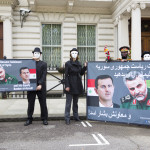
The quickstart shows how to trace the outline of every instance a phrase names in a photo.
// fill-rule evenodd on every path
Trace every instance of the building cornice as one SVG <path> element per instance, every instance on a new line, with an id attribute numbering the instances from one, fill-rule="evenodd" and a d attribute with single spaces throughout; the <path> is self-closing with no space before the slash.
<path id="1" fill-rule="evenodd" d="M 85 14 L 83 13 L 90 14 L 102 14 L 111 15 L 111 13 L 110 9 L 102 8 L 88 8 L 78 7 L 74 7 L 73 10 L 71 10 L 73 9 L 69 10 L 70 13 L 76 13 L 76 14 L 80 13 Z M 35 11 L 37 12 L 41 12 L 45 13 L 43 12 L 50 13 L 68 13 L 68 9 L 69 8 L 61 7 L 56 7 L 52 6 L 54 7 L 48 6 L 37 6 Z"/>
<path id="2" fill-rule="evenodd" d="M 127 8 L 127 12 L 131 12 L 131 10 L 135 10 L 136 8 L 145 9 L 146 8 L 146 4 L 144 3 L 133 3 L 132 5 Z"/>
<path id="3" fill-rule="evenodd" d="M 12 16 L 1 16 L 0 19 L 3 21 L 8 20 L 6 19 L 11 20 L 9 21 L 13 23 L 14 21 L 14 20 Z"/>
<path id="4" fill-rule="evenodd" d="M 121 2 L 121 0 L 117 0 L 115 4 L 113 5 L 111 9 L 113 13 L 116 9 L 117 9 Z"/>
<path id="5" fill-rule="evenodd" d="M 123 14 L 130 13 L 131 10 L 135 8 L 134 7 L 136 8 L 137 6 L 141 8 L 139 9 L 144 9 L 146 8 L 146 4 L 149 3 L 150 3 L 150 1 L 148 0 L 142 0 L 142 3 L 141 0 L 118 0 L 118 1 L 114 6 L 112 9 L 112 18 L 114 22 L 116 20 L 114 19 Z"/>
<path id="6" fill-rule="evenodd" d="M 67 10 L 68 12 L 72 12 L 74 4 L 74 0 L 70 0 L 68 1 Z"/>
<path id="7" fill-rule="evenodd" d="M 17 0 L 0 0 L 0 5 L 11 6 L 13 8 L 15 8 L 18 4 L 19 6 L 19 1 Z"/>
<path id="8" fill-rule="evenodd" d="M 119 0 L 116 4 L 112 9 L 112 19 L 115 20 L 116 18 L 117 17 L 124 13 L 125 11 L 126 13 L 127 8 L 132 4 L 132 0 Z"/>

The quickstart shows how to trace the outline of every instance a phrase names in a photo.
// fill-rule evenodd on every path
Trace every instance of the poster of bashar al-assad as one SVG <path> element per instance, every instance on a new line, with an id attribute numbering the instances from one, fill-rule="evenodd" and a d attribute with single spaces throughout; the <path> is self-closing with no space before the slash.
<path id="1" fill-rule="evenodd" d="M 4 60 L 0 60 L 0 90 L 1 92 L 12 91 L 31 91 L 36 90 L 36 65 L 34 60 L 28 59 L 8 59 Z"/>
<path id="2" fill-rule="evenodd" d="M 108 121 L 117 122 L 129 123 L 140 124 L 150 125 L 150 115 L 149 117 L 150 111 L 150 61 L 140 61 L 122 62 L 115 61 L 111 62 L 88 62 L 87 81 L 87 119 L 94 120 Z"/>

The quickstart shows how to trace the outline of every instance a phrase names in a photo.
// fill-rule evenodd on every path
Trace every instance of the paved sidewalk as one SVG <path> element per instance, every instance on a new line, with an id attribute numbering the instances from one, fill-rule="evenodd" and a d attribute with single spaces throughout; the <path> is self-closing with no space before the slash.
<path id="1" fill-rule="evenodd" d="M 27 99 L 0 99 L 0 121 L 7 121 L 14 120 L 12 121 L 19 120 L 25 120 L 27 117 L 27 108 L 28 104 Z M 56 99 L 47 99 L 48 115 L 49 119 L 64 119 L 65 102 L 65 98 L 58 98 Z M 86 113 L 86 98 L 79 98 L 78 107 L 79 116 L 83 118 L 84 117 L 85 119 Z M 34 114 L 33 117 L 37 120 L 41 119 L 40 118 L 40 107 L 38 99 L 36 99 L 35 106 Z M 72 114 L 72 109 L 71 111 L 71 116 Z"/>

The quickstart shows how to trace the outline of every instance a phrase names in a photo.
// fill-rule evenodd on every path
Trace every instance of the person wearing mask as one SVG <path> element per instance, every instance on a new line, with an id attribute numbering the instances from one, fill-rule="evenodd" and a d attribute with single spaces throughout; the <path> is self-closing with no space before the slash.
<path id="1" fill-rule="evenodd" d="M 150 52 L 148 51 L 144 51 L 141 56 L 142 58 L 142 60 L 147 61 L 149 61 L 150 59 Z"/>
<path id="2" fill-rule="evenodd" d="M 70 60 L 65 63 L 65 87 L 66 97 L 65 114 L 65 121 L 68 126 L 70 123 L 70 113 L 72 98 L 73 100 L 73 116 L 76 121 L 80 121 L 78 113 L 78 99 L 79 95 L 83 93 L 83 88 L 81 76 L 82 75 L 85 73 L 86 69 L 86 64 L 85 62 L 83 69 L 80 62 L 78 61 L 79 57 L 79 53 L 77 49 L 75 48 L 73 48 L 70 52 Z"/>
<path id="3" fill-rule="evenodd" d="M 48 114 L 46 100 L 46 80 L 47 68 L 47 64 L 44 62 L 40 60 L 40 57 L 42 53 L 40 49 L 41 48 L 36 47 L 32 53 L 33 53 L 33 58 L 36 62 L 36 70 L 37 82 L 37 86 L 36 91 L 29 91 L 27 92 L 28 104 L 28 108 L 27 112 L 28 118 L 24 125 L 24 126 L 28 126 L 28 125 L 32 124 L 33 117 L 32 117 L 34 110 L 35 100 L 37 94 L 39 100 L 41 111 L 41 120 L 42 120 L 44 125 L 48 125 L 48 120 L 47 122 L 48 116 Z"/>
<path id="4" fill-rule="evenodd" d="M 132 59 L 128 59 L 129 52 L 130 48 L 127 46 L 123 46 L 119 48 L 120 53 L 121 51 L 121 57 L 123 58 L 117 60 L 121 60 L 122 62 L 126 61 L 125 62 L 129 60 L 130 60 Z"/>

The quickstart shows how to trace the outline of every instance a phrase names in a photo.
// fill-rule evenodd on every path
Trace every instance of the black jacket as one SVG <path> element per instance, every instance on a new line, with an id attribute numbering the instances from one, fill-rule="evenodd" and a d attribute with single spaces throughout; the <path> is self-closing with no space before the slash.
<path id="1" fill-rule="evenodd" d="M 36 68 L 37 82 L 37 86 L 40 85 L 41 85 L 43 86 L 41 87 L 46 86 L 46 82 L 47 68 L 47 63 L 44 62 L 40 60 L 41 61 L 36 61 Z"/>
<path id="2" fill-rule="evenodd" d="M 68 87 L 70 88 L 70 91 L 68 93 L 72 94 L 76 94 L 79 95 L 83 93 L 83 87 L 82 83 L 81 76 L 82 75 L 85 73 L 86 69 L 86 67 L 83 67 L 83 69 L 80 62 L 76 60 L 75 62 L 71 60 L 69 62 L 68 60 L 65 64 L 65 88 Z"/>

